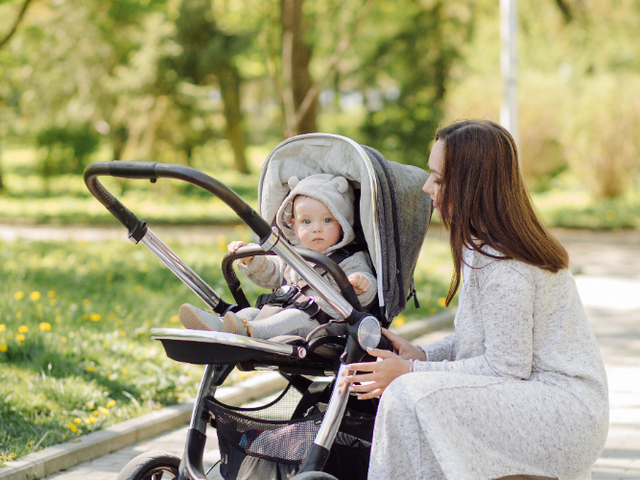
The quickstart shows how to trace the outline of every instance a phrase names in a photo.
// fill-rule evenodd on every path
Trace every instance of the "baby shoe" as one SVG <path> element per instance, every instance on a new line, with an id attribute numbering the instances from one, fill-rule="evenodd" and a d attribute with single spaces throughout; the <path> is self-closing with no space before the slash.
<path id="1" fill-rule="evenodd" d="M 236 334 L 246 336 L 252 336 L 252 330 L 251 326 L 248 321 L 243 318 L 238 317 L 234 312 L 230 311 L 224 314 L 223 320 L 222 331 Z"/>
<path id="2" fill-rule="evenodd" d="M 211 311 L 196 307 L 190 304 L 183 304 L 179 310 L 179 318 L 184 327 L 190 329 L 216 331 L 221 331 L 223 323 L 221 319 Z"/>

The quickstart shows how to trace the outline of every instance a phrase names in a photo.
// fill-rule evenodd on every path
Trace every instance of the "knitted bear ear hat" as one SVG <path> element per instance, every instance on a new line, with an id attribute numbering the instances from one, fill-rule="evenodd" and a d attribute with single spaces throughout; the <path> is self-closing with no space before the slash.
<path id="1" fill-rule="evenodd" d="M 354 190 L 345 177 L 328 174 L 316 174 L 304 178 L 301 180 L 294 176 L 287 180 L 291 191 L 280 206 L 276 215 L 276 223 L 293 246 L 301 246 L 301 242 L 297 238 L 291 226 L 293 200 L 299 195 L 309 197 L 319 201 L 326 205 L 343 229 L 343 237 L 337 244 L 327 249 L 324 253 L 329 253 L 351 243 L 356 236 L 353 229 L 354 217 Z"/>

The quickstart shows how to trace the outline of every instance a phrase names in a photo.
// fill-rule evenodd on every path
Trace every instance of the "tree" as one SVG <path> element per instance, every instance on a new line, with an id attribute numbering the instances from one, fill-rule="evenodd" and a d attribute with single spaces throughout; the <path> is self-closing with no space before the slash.
<path id="1" fill-rule="evenodd" d="M 368 113 L 361 130 L 368 144 L 385 152 L 400 161 L 424 167 L 428 158 L 428 146 L 443 115 L 442 109 L 446 91 L 449 86 L 451 68 L 461 59 L 462 49 L 471 37 L 473 30 L 472 2 L 459 1 L 454 5 L 447 2 L 434 1 L 411 4 L 404 9 L 403 14 L 387 17 L 388 33 L 370 32 L 368 52 L 362 52 L 362 74 L 361 89 L 368 89 L 367 104 Z M 380 22 L 385 10 L 379 10 L 377 14 Z M 361 41 L 359 47 L 364 49 Z"/>
<path id="2" fill-rule="evenodd" d="M 181 77 L 185 77 L 198 86 L 209 84 L 215 78 L 218 83 L 224 107 L 224 114 L 226 121 L 226 133 L 234 152 L 235 169 L 245 174 L 249 171 L 245 156 L 245 137 L 243 127 L 243 117 L 241 109 L 241 74 L 235 62 L 236 55 L 248 47 L 251 41 L 251 35 L 231 35 L 218 29 L 209 0 L 188 0 L 181 4 L 180 15 L 176 21 L 176 42 L 182 49 L 182 53 L 173 60 L 176 70 Z"/>
<path id="3" fill-rule="evenodd" d="M 4 36 L 0 38 L 0 49 L 2 49 L 9 41 L 12 37 L 17 31 L 20 24 L 21 23 L 32 0 L 24 0 L 20 8 L 16 17 L 8 31 Z M 0 163 L 0 190 L 4 190 L 4 182 L 3 178 L 2 167 Z M 0 159 L 1 157 L 1 149 L 0 151 Z M 2 0 L 0 3 L 4 3 Z"/>

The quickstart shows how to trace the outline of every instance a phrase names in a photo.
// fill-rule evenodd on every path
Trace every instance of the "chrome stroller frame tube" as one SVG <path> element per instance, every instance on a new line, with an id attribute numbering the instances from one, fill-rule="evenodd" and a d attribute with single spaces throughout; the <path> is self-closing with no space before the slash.
<path id="1" fill-rule="evenodd" d="M 151 229 L 147 227 L 145 235 L 140 241 L 155 255 L 184 283 L 204 302 L 213 309 L 216 310 L 221 300 L 220 296 L 188 266 L 165 244 L 156 236 Z"/>
<path id="2" fill-rule="evenodd" d="M 216 365 L 207 365 L 203 374 L 194 405 L 186 441 L 184 454 L 181 460 L 179 468 L 179 479 L 184 480 L 188 479 L 195 480 L 208 480 L 204 472 L 204 467 L 202 463 L 203 454 L 206 441 L 206 431 L 208 419 L 204 417 L 204 411 L 203 409 L 205 397 L 211 393 L 211 389 L 213 377 L 220 367 Z"/>

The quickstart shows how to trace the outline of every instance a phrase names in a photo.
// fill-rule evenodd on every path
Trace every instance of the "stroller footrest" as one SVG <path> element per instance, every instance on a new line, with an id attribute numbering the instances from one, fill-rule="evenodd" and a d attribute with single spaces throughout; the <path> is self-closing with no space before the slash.
<path id="1" fill-rule="evenodd" d="M 155 328 L 150 333 L 151 338 L 162 342 L 168 357 L 174 360 L 186 363 L 199 364 L 234 364 L 258 358 L 265 355 L 272 355 L 299 358 L 299 351 L 297 347 L 243 336 L 225 332 L 183 329 Z"/>

